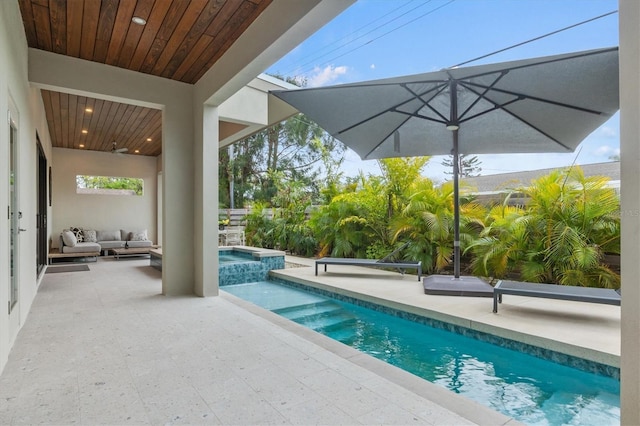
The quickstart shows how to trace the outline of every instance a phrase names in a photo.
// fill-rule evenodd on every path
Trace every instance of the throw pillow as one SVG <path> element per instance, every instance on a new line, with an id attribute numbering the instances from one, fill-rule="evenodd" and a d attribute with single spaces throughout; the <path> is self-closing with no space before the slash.
<path id="1" fill-rule="evenodd" d="M 80 228 L 74 227 L 70 227 L 70 231 L 73 232 L 73 233 L 76 238 L 77 242 L 82 242 L 84 241 L 83 230 Z"/>
<path id="2" fill-rule="evenodd" d="M 136 232 L 132 232 L 131 235 L 131 241 L 147 241 L 147 230 L 143 230 L 143 231 Z"/>
<path id="3" fill-rule="evenodd" d="M 97 235 L 96 230 L 84 229 L 83 232 L 84 241 L 87 242 L 91 242 L 96 243 L 97 241 Z"/>
<path id="4" fill-rule="evenodd" d="M 73 232 L 69 230 L 66 230 L 62 232 L 62 237 L 64 245 L 66 245 L 72 247 L 76 246 L 77 242 L 77 240 Z"/>
<path id="5" fill-rule="evenodd" d="M 120 232 L 120 240 L 125 241 L 130 241 L 131 239 L 131 232 L 121 229 Z"/>

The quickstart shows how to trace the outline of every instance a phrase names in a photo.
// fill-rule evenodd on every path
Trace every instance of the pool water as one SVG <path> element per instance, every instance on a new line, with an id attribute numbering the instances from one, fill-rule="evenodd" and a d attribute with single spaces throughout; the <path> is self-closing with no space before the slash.
<path id="1" fill-rule="evenodd" d="M 519 352 L 352 304 L 295 288 L 267 281 L 225 286 L 224 290 L 382 360 L 494 409 L 521 422 L 532 425 L 618 425 L 620 421 L 620 385 L 616 379 L 589 373 Z"/>
<path id="2" fill-rule="evenodd" d="M 219 252 L 219 263 L 222 264 L 238 262 L 244 262 L 253 261 L 252 255 L 245 255 L 233 253 L 225 252 Z"/>

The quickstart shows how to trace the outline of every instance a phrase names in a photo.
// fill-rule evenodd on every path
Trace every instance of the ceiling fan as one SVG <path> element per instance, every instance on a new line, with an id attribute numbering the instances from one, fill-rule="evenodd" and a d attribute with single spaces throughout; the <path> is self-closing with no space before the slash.
<path id="1" fill-rule="evenodd" d="M 122 148 L 117 148 L 117 145 L 115 141 L 114 140 L 113 145 L 111 152 L 113 154 L 119 154 L 124 153 L 128 151 L 128 148 L 124 147 Z"/>

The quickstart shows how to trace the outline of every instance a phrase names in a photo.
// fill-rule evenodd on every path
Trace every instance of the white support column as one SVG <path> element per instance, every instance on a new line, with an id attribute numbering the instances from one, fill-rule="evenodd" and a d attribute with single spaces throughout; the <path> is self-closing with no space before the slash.
<path id="1" fill-rule="evenodd" d="M 620 105 L 621 187 L 621 252 L 622 284 L 621 367 L 621 425 L 640 425 L 640 346 L 640 182 L 637 177 L 640 166 L 640 3 L 636 0 L 621 0 L 619 4 L 620 58 Z"/>
<path id="2" fill-rule="evenodd" d="M 194 237 L 195 253 L 195 294 L 202 297 L 217 296 L 219 287 L 218 270 L 218 176 L 219 116 L 217 107 L 206 105 L 195 105 L 196 128 L 194 165 L 195 169 L 195 232 Z"/>
<path id="3" fill-rule="evenodd" d="M 193 238 L 194 234 L 194 214 L 195 210 L 194 183 L 194 141 L 192 97 L 182 101 L 166 105 L 163 114 L 163 156 L 163 182 L 162 189 L 163 215 L 162 219 L 163 225 L 162 294 L 167 295 L 175 295 L 194 294 L 195 286 L 194 263 L 195 255 Z"/>

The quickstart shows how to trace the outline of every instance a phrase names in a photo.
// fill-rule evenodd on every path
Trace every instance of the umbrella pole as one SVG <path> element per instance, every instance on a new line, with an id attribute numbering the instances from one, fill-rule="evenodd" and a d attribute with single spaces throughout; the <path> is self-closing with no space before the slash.
<path id="1" fill-rule="evenodd" d="M 457 280 L 460 276 L 460 239 L 459 230 L 460 222 L 459 189 L 459 158 L 458 135 L 458 128 L 453 131 L 453 175 L 454 195 L 453 193 L 454 201 L 454 276 Z"/>

